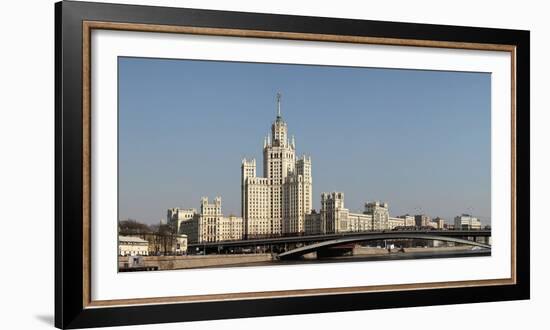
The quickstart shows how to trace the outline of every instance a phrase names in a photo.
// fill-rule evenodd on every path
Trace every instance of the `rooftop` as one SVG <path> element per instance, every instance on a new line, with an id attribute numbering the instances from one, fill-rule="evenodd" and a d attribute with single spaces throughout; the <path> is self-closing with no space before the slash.
<path id="1" fill-rule="evenodd" d="M 140 238 L 139 237 L 127 236 L 119 236 L 119 242 L 123 243 L 148 243 L 148 241 Z"/>

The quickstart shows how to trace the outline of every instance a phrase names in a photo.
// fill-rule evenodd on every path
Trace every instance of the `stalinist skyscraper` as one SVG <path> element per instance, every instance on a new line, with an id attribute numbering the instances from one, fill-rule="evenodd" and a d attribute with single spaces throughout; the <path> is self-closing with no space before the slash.
<path id="1" fill-rule="evenodd" d="M 271 127 L 271 136 L 264 137 L 263 156 L 263 177 L 256 176 L 256 159 L 249 160 L 243 159 L 241 168 L 242 214 L 244 222 L 244 233 L 247 238 L 261 237 L 304 232 L 304 225 L 305 215 L 311 213 L 312 207 L 312 191 L 311 158 L 304 155 L 297 160 L 296 155 L 296 147 L 294 137 L 289 140 L 287 124 L 281 116 L 281 94 L 277 94 L 277 116 Z"/>

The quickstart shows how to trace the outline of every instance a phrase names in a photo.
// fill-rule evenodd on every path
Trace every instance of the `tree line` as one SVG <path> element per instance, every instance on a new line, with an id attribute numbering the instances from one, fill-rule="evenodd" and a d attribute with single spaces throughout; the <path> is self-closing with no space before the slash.
<path id="1" fill-rule="evenodd" d="M 153 255 L 171 255 L 175 253 L 176 237 L 176 228 L 171 224 L 162 223 L 154 224 L 146 224 L 133 219 L 128 219 L 124 220 L 119 220 L 118 225 L 118 232 L 120 236 L 127 236 L 138 237 L 148 241 L 149 245 L 149 253 Z"/>

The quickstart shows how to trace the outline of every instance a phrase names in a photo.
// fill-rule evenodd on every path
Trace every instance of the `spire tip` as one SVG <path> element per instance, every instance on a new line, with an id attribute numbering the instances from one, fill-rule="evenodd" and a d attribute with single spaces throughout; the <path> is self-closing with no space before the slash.
<path id="1" fill-rule="evenodd" d="M 280 106 L 281 96 L 282 96 L 280 92 L 278 92 L 277 95 L 277 118 L 280 118 L 281 116 L 281 111 Z"/>

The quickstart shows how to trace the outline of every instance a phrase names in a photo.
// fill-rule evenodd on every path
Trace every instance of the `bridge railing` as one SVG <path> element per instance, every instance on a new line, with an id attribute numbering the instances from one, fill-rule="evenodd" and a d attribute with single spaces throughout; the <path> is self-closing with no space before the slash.
<path id="1" fill-rule="evenodd" d="M 405 230 L 407 231 L 395 230 L 369 231 L 359 231 L 331 234 L 318 234 L 282 235 L 258 238 L 251 238 L 240 240 L 231 240 L 210 242 L 188 243 L 189 247 L 207 247 L 223 245 L 229 246 L 244 245 L 257 245 L 290 242 L 309 242 L 317 240 L 327 240 L 342 237 L 348 237 L 364 235 L 374 235 L 388 233 L 404 234 L 409 233 L 427 233 L 445 236 L 462 237 L 475 237 L 480 236 L 487 237 L 491 237 L 491 231 L 484 229 L 476 229 L 474 230 Z"/>

